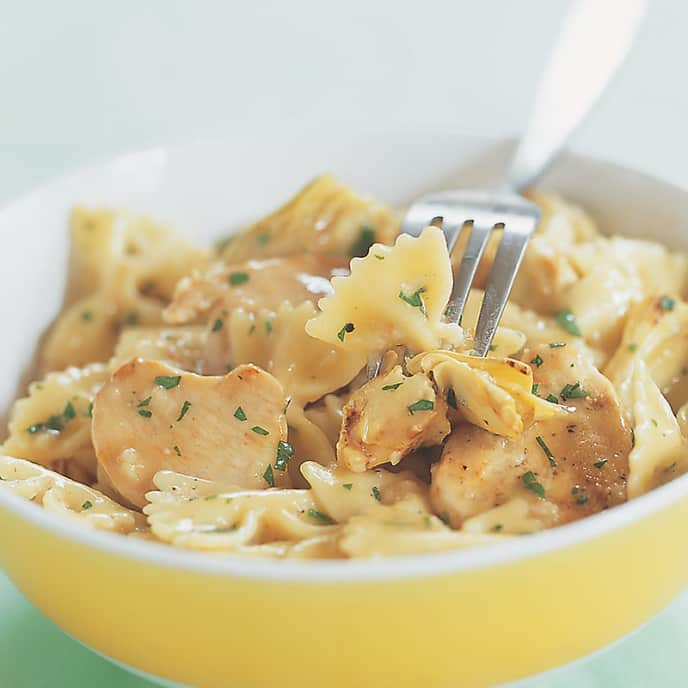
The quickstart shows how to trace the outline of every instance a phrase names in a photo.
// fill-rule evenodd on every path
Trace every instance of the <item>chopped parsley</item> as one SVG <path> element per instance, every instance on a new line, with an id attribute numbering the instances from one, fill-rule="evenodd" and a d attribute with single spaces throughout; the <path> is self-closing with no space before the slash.
<path id="1" fill-rule="evenodd" d="M 379 502 L 383 501 L 382 500 L 382 496 L 380 491 L 378 487 L 377 486 L 373 486 L 371 492 L 372 496 Z"/>
<path id="2" fill-rule="evenodd" d="M 348 322 L 342 327 L 337 334 L 338 339 L 343 342 L 345 337 L 347 333 L 353 332 L 355 328 L 353 323 Z"/>
<path id="3" fill-rule="evenodd" d="M 454 409 L 458 409 L 457 402 L 455 392 L 453 388 L 449 388 L 447 392 L 447 404 Z"/>
<path id="4" fill-rule="evenodd" d="M 87 417 L 92 418 L 93 416 L 93 402 L 90 402 L 88 406 L 87 413 Z"/>
<path id="5" fill-rule="evenodd" d="M 566 331 L 570 334 L 577 337 L 581 337 L 582 335 L 573 313 L 570 309 L 567 308 L 557 313 L 556 318 L 557 323 Z"/>
<path id="6" fill-rule="evenodd" d="M 666 473 L 672 473 L 676 470 L 677 466 L 677 462 L 674 462 L 669 466 L 664 469 L 665 474 Z"/>
<path id="7" fill-rule="evenodd" d="M 130 326 L 134 326 L 138 324 L 139 320 L 138 314 L 134 311 L 129 311 L 126 316 L 125 323 Z"/>
<path id="8" fill-rule="evenodd" d="M 248 282 L 250 277 L 248 273 L 244 272 L 233 272 L 229 274 L 228 281 L 231 286 L 237 286 Z"/>
<path id="9" fill-rule="evenodd" d="M 235 418 L 241 421 L 246 421 L 247 417 L 244 411 L 241 406 L 238 406 L 233 415 Z"/>
<path id="10" fill-rule="evenodd" d="M 490 344 L 489 348 L 488 346 L 489 351 L 496 351 L 497 349 L 497 345 L 495 344 Z"/>
<path id="11" fill-rule="evenodd" d="M 537 436 L 536 441 L 543 451 L 549 462 L 551 467 L 556 467 L 557 465 L 556 461 L 550 449 L 541 436 Z"/>
<path id="12" fill-rule="evenodd" d="M 275 482 L 273 470 L 272 465 L 268 465 L 263 475 L 263 477 L 267 484 L 274 488 Z"/>
<path id="13" fill-rule="evenodd" d="M 607 464 L 608 460 L 607 459 L 603 459 L 593 463 L 593 466 L 598 469 L 601 469 Z"/>
<path id="14" fill-rule="evenodd" d="M 260 245 L 265 245 L 269 242 L 270 238 L 269 234 L 267 233 L 261 233 L 257 235 L 256 236 L 256 243 Z"/>
<path id="15" fill-rule="evenodd" d="M 216 332 L 220 330 L 223 326 L 223 320 L 219 318 L 217 319 L 216 319 L 213 325 L 211 330 L 212 332 Z"/>
<path id="16" fill-rule="evenodd" d="M 576 499 L 576 503 L 579 505 L 583 505 L 587 503 L 589 501 L 589 497 L 586 495 L 579 495 Z"/>
<path id="17" fill-rule="evenodd" d="M 175 445 L 173 448 L 177 456 L 181 457 L 182 454 L 180 449 L 179 446 Z"/>
<path id="18" fill-rule="evenodd" d="M 310 518 L 321 523 L 326 524 L 333 524 L 334 522 L 332 518 L 326 514 L 323 513 L 312 508 L 310 508 L 307 513 Z"/>
<path id="19" fill-rule="evenodd" d="M 399 291 L 398 297 L 409 305 L 420 310 L 424 316 L 428 317 L 427 316 L 424 303 L 421 294 L 426 291 L 426 287 L 421 287 L 412 294 L 408 295 L 404 294 L 403 291 Z"/>
<path id="20" fill-rule="evenodd" d="M 548 396 L 544 398 L 547 402 L 558 404 L 558 400 L 557 397 L 552 394 L 548 394 Z"/>
<path id="21" fill-rule="evenodd" d="M 566 342 L 551 342 L 548 344 L 549 348 L 559 348 L 564 347 L 566 346 Z"/>
<path id="22" fill-rule="evenodd" d="M 176 420 L 178 422 L 182 420 L 190 408 L 192 403 L 187 400 L 185 400 L 181 408 L 180 413 Z"/>
<path id="23" fill-rule="evenodd" d="M 89 310 L 86 310 L 82 312 L 80 316 L 82 321 L 86 322 L 90 322 L 93 318 L 93 312 Z"/>
<path id="24" fill-rule="evenodd" d="M 580 491 L 580 487 L 577 485 L 571 488 L 571 494 L 574 495 L 579 493 Z"/>
<path id="25" fill-rule="evenodd" d="M 155 384 L 162 387 L 166 389 L 170 389 L 178 386 L 181 380 L 181 375 L 175 376 L 157 376 L 153 379 Z"/>
<path id="26" fill-rule="evenodd" d="M 545 498 L 545 492 L 544 488 L 538 481 L 535 475 L 532 471 L 527 471 L 522 477 L 522 481 L 525 487 L 529 490 L 533 492 L 541 498 Z"/>
<path id="27" fill-rule="evenodd" d="M 658 423 L 656 419 L 652 418 L 650 419 L 652 423 L 655 427 L 658 427 Z"/>
<path id="28" fill-rule="evenodd" d="M 407 408 L 410 414 L 414 415 L 415 412 L 433 410 L 434 408 L 434 402 L 429 400 L 421 399 L 408 406 Z"/>
<path id="29" fill-rule="evenodd" d="M 404 382 L 399 382 L 397 383 L 391 384 L 383 386 L 382 389 L 384 391 L 393 391 L 399 388 L 403 383 Z"/>
<path id="30" fill-rule="evenodd" d="M 141 408 L 138 410 L 138 414 L 143 417 L 150 418 L 152 415 L 152 411 L 149 410 L 145 408 Z"/>
<path id="31" fill-rule="evenodd" d="M 280 440 L 278 443 L 276 460 L 274 466 L 276 470 L 285 471 L 290 460 L 294 454 L 294 448 L 287 442 Z"/>
<path id="32" fill-rule="evenodd" d="M 529 362 L 537 367 L 540 367 L 543 363 L 544 362 L 540 355 L 538 354 Z"/>
<path id="33" fill-rule="evenodd" d="M 564 400 L 582 398 L 584 398 L 588 396 L 587 392 L 581 387 L 579 381 L 574 384 L 566 384 L 562 389 L 560 393 L 560 397 Z"/>
<path id="34" fill-rule="evenodd" d="M 346 483 L 342 485 L 343 488 L 348 490 L 351 491 L 353 487 L 353 483 Z"/>
<path id="35" fill-rule="evenodd" d="M 266 334 L 269 335 L 272 333 L 273 328 L 272 323 L 271 321 L 266 319 L 264 325 Z"/>
<path id="36" fill-rule="evenodd" d="M 137 408 L 140 408 L 147 407 L 150 403 L 153 397 L 149 396 L 145 398 L 145 399 L 138 403 Z"/>
<path id="37" fill-rule="evenodd" d="M 251 428 L 251 431 L 257 434 L 264 436 L 269 435 L 269 431 L 262 427 L 256 425 Z"/>
<path id="38" fill-rule="evenodd" d="M 539 390 L 539 383 L 536 383 L 532 385 L 531 392 L 532 394 L 537 395 Z"/>
<path id="39" fill-rule="evenodd" d="M 213 528 L 211 532 L 217 534 L 228 533 L 236 531 L 239 527 L 235 524 L 229 526 L 220 526 Z"/>
<path id="40" fill-rule="evenodd" d="M 675 300 L 668 296 L 663 296 L 660 300 L 658 305 L 662 310 L 671 311 L 674 309 L 675 304 Z"/>
<path id="41" fill-rule="evenodd" d="M 63 414 L 50 416 L 46 421 L 34 423 L 25 430 L 31 434 L 35 434 L 39 432 L 58 433 L 64 429 L 65 424 L 76 416 L 76 412 L 71 401 L 68 401 L 62 413 Z"/>
<path id="42" fill-rule="evenodd" d="M 496 524 L 490 529 L 491 531 L 492 532 L 499 532 L 503 530 L 503 524 Z"/>
<path id="43" fill-rule="evenodd" d="M 93 507 L 93 503 L 89 500 L 85 500 L 81 505 L 82 509 L 87 510 Z"/>
<path id="44" fill-rule="evenodd" d="M 253 323 L 250 327 L 248 331 L 248 335 L 250 335 L 254 332 L 256 328 L 255 323 Z"/>
<path id="45" fill-rule="evenodd" d="M 630 352 L 634 352 L 637 350 L 638 346 L 638 344 L 636 343 L 631 343 L 629 344 L 628 344 L 627 348 Z"/>
<path id="46" fill-rule="evenodd" d="M 352 246 L 351 251 L 351 257 L 365 257 L 375 240 L 375 232 L 372 227 L 365 225 L 360 230 L 359 236 Z"/>

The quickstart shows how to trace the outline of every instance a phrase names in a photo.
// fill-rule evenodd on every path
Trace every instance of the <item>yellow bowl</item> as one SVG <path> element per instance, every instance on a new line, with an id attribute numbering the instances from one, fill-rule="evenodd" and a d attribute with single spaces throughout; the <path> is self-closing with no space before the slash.
<path id="1" fill-rule="evenodd" d="M 207 688 L 234 686 L 405 686 L 478 688 L 498 684 L 547 670 L 595 651 L 630 632 L 664 607 L 688 581 L 688 551 L 683 545 L 684 523 L 688 522 L 688 476 L 627 504 L 568 526 L 494 546 L 427 556 L 351 562 L 277 562 L 205 555 L 89 530 L 8 494 L 0 494 L 0 564 L 26 597 L 66 632 L 98 652 L 133 669 L 170 682 Z M 15 311 L 28 314 L 9 340 L 0 373 L 0 403 L 8 403 L 15 390 L 17 362 L 26 363 L 35 338 L 60 303 L 57 297 L 38 303 L 40 293 L 59 292 L 61 262 L 65 257 L 65 216 L 71 202 L 101 202 L 147 211 L 205 228 L 206 237 L 237 219 L 232 207 L 256 213 L 284 197 L 312 174 L 327 169 L 391 201 L 406 201 L 411 193 L 466 178 L 455 170 L 470 160 L 468 175 L 481 182 L 503 163 L 506 147 L 473 140 L 388 135 L 308 142 L 242 142 L 158 150 L 125 158 L 45 187 L 0 213 L 0 235 L 13 230 L 9 274 L 0 276 L 1 293 L 12 294 L 12 303 L 3 304 L 3 322 L 16 321 Z M 668 185 L 606 163 L 568 157 L 550 182 L 584 203 L 616 232 L 639 236 L 648 231 L 677 248 L 686 248 L 688 195 Z M 12 273 L 45 275 L 23 295 L 10 289 Z M 266 160 L 288 161 L 288 180 L 279 164 L 265 166 Z"/>

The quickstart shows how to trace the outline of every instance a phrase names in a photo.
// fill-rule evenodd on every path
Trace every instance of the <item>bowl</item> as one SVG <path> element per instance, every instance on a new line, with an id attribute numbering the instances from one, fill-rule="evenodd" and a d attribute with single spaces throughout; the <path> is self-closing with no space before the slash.
<path id="1" fill-rule="evenodd" d="M 404 686 L 479 688 L 499 684 L 544 671 L 585 656 L 623 637 L 662 609 L 688 581 L 688 549 L 682 544 L 688 515 L 688 475 L 620 507 L 573 524 L 493 546 L 439 554 L 370 561 L 279 562 L 210 556 L 89 530 L 13 496 L 0 493 L 0 565 L 28 599 L 64 631 L 102 655 L 166 684 L 209 688 L 283 686 L 373 687 Z M 282 202 L 314 175 L 329 169 L 356 188 L 398 205 L 427 190 L 484 184 L 496 178 L 506 162 L 511 144 L 435 134 L 335 135 L 327 136 L 285 136 L 155 149 L 130 155 L 52 182 L 0 211 L 3 263 L 0 284 L 4 355 L 0 359 L 0 409 L 9 406 L 29 365 L 37 337 L 59 310 L 66 269 L 68 212 L 74 203 L 110 205 L 153 214 L 200 241 L 211 239 Z M 556 189 L 586 206 L 607 229 L 632 236 L 650 236 L 677 249 L 688 250 L 688 193 L 640 173 L 582 156 L 564 156 L 542 186 Z"/>

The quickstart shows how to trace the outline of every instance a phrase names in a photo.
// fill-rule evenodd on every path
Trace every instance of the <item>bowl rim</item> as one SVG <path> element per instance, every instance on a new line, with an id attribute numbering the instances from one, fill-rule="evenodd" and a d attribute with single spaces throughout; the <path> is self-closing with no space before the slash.
<path id="1" fill-rule="evenodd" d="M 632 524 L 673 505 L 688 495 L 688 473 L 641 496 L 608 510 L 568 524 L 522 537 L 505 537 L 504 541 L 439 552 L 349 560 L 278 560 L 187 550 L 162 543 L 141 540 L 87 527 L 75 519 L 56 515 L 8 491 L 0 489 L 0 505 L 35 526 L 61 538 L 136 562 L 197 573 L 258 580 L 303 583 L 361 582 L 447 575 L 520 562 L 533 557 L 545 555 L 597 538 Z M 61 185 L 92 174 L 104 173 L 118 167 L 142 164 L 163 154 L 170 156 L 221 142 L 203 142 L 158 146 L 130 152 L 62 174 L 24 193 L 0 209 L 0 218 L 27 203 L 39 201 L 41 195 Z M 628 166 L 615 163 L 593 156 L 567 153 L 566 157 L 581 165 L 603 164 L 623 173 L 632 173 L 644 182 L 660 186 L 688 197 L 688 191 L 672 183 Z M 487 144 L 504 143 L 504 139 L 493 139 L 486 137 L 456 137 L 483 141 Z"/>

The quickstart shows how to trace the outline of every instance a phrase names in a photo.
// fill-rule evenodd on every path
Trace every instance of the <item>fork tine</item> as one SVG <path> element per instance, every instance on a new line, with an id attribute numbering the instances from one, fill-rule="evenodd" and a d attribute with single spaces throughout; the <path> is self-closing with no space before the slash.
<path id="1" fill-rule="evenodd" d="M 528 241 L 537 223 L 537 218 L 523 217 L 514 218 L 513 222 L 506 225 L 495 258 L 489 277 L 474 336 L 473 350 L 476 355 L 483 357 L 487 354 L 503 312 L 516 275 L 522 261 Z"/>
<path id="2" fill-rule="evenodd" d="M 451 295 L 445 314 L 447 321 L 460 324 L 464 309 L 477 268 L 494 226 L 483 222 L 473 222 L 469 239 L 457 274 L 455 278 Z"/>

